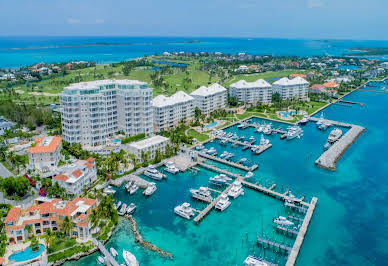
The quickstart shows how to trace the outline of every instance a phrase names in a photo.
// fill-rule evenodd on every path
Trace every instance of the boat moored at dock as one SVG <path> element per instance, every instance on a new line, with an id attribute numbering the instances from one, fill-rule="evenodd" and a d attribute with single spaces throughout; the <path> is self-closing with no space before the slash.
<path id="1" fill-rule="evenodd" d="M 338 128 L 336 128 L 332 130 L 329 135 L 328 140 L 329 143 L 333 143 L 340 139 L 342 135 L 342 130 Z"/>
<path id="2" fill-rule="evenodd" d="M 182 217 L 187 219 L 191 219 L 194 214 L 193 209 L 191 208 L 189 203 L 186 202 L 182 204 L 175 207 L 174 209 L 174 213 Z"/>
<path id="3" fill-rule="evenodd" d="M 129 189 L 129 191 L 128 191 L 130 195 L 133 195 L 135 192 L 136 194 L 136 192 L 139 188 L 140 187 L 135 184 L 133 184 Z"/>
<path id="4" fill-rule="evenodd" d="M 247 266 L 272 266 L 273 264 L 268 263 L 262 259 L 249 255 L 244 261 L 244 265 Z"/>
<path id="5" fill-rule="evenodd" d="M 233 182 L 232 185 L 231 189 L 229 190 L 227 195 L 235 199 L 236 198 L 239 196 L 244 194 L 244 190 L 243 189 L 240 181 L 237 180 Z"/>
<path id="6" fill-rule="evenodd" d="M 222 193 L 218 202 L 216 203 L 215 208 L 221 211 L 223 211 L 227 208 L 228 208 L 231 203 L 229 200 L 228 195 L 223 193 Z"/>
<path id="7" fill-rule="evenodd" d="M 213 177 L 209 178 L 209 183 L 210 183 L 214 185 L 222 185 L 226 184 L 226 182 L 231 180 L 231 178 L 229 178 L 224 174 L 221 174 L 217 175 Z"/>
<path id="8" fill-rule="evenodd" d="M 136 206 L 134 203 L 129 203 L 131 204 L 127 207 L 126 212 L 127 215 L 130 215 L 134 213 L 137 207 Z"/>
<path id="9" fill-rule="evenodd" d="M 278 225 L 286 226 L 290 226 L 294 225 L 294 223 L 288 220 L 284 217 L 282 216 L 278 216 L 280 217 L 277 217 L 273 219 L 273 223 L 277 224 Z"/>
<path id="10" fill-rule="evenodd" d="M 139 266 L 139 264 L 135 256 L 130 252 L 126 250 L 123 250 L 123 257 L 125 262 L 127 266 Z"/>
<path id="11" fill-rule="evenodd" d="M 165 164 L 166 168 L 165 167 L 164 171 L 174 174 L 178 173 L 180 170 L 175 166 L 173 162 L 169 161 Z"/>
<path id="12" fill-rule="evenodd" d="M 201 187 L 198 189 L 190 189 L 190 193 L 191 193 L 193 198 L 203 201 L 207 202 L 211 202 L 213 199 L 209 190 L 207 187 Z"/>
<path id="13" fill-rule="evenodd" d="M 112 246 L 110 249 L 110 253 L 111 253 L 113 257 L 115 257 L 119 254 L 118 253 Z"/>
<path id="14" fill-rule="evenodd" d="M 144 173 L 144 175 L 148 177 L 159 181 L 163 178 L 166 177 L 165 175 L 161 173 L 157 170 L 156 170 L 154 166 L 150 165 L 150 167 L 149 165 Z"/>
<path id="15" fill-rule="evenodd" d="M 148 196 L 152 195 L 157 189 L 156 185 L 155 183 L 151 183 L 143 192 L 143 195 Z"/>

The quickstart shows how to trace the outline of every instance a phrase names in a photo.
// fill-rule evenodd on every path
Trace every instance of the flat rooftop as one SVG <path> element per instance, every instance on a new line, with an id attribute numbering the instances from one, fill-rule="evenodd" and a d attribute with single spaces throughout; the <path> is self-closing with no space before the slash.
<path id="1" fill-rule="evenodd" d="M 137 142 L 136 142 L 128 144 L 131 147 L 142 150 L 143 149 L 165 142 L 169 140 L 168 138 L 161 136 L 157 135 Z"/>

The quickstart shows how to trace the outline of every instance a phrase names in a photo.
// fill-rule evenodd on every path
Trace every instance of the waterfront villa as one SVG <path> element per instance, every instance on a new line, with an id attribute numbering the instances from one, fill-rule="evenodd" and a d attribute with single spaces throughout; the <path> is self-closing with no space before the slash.
<path id="1" fill-rule="evenodd" d="M 47 230 L 51 230 L 52 232 L 61 231 L 61 225 L 64 218 L 67 217 L 73 222 L 73 227 L 71 231 L 71 236 L 81 240 L 85 240 L 92 236 L 90 232 L 91 228 L 88 217 L 91 212 L 91 210 L 97 207 L 97 200 L 86 198 L 77 198 L 71 201 L 64 201 L 60 199 L 55 199 L 43 198 L 43 203 L 38 204 L 38 201 L 33 205 L 26 209 L 15 207 L 11 208 L 4 221 L 7 239 L 9 244 L 14 244 L 21 243 L 28 238 L 28 227 L 31 228 L 31 233 L 34 235 L 39 236 Z M 41 200 L 42 198 L 37 198 Z"/>
<path id="2" fill-rule="evenodd" d="M 186 122 L 192 120 L 194 113 L 194 98 L 182 91 L 178 91 L 178 92 L 169 97 L 162 95 L 155 97 L 152 101 L 153 110 L 154 118 L 154 131 L 158 132 L 162 130 L 168 130 L 178 125 L 181 120 Z"/>
<path id="3" fill-rule="evenodd" d="M 78 160 L 69 165 L 64 165 L 58 168 L 58 174 L 53 177 L 53 182 L 57 182 L 61 187 L 65 188 L 67 193 L 71 195 L 77 196 L 81 193 L 84 188 L 89 188 L 97 178 L 97 172 L 94 158 L 90 158 L 87 160 Z"/>
<path id="4" fill-rule="evenodd" d="M 168 138 L 161 136 L 157 135 L 152 137 L 142 140 L 128 144 L 126 144 L 125 149 L 128 153 L 133 154 L 134 154 L 137 159 L 141 161 L 142 159 L 142 153 L 149 153 L 148 159 L 152 159 L 151 160 L 155 158 L 156 150 L 159 150 L 163 155 L 165 152 L 166 147 L 169 142 Z"/>
<path id="5" fill-rule="evenodd" d="M 118 131 L 123 131 L 125 135 L 130 136 L 142 133 L 149 135 L 153 133 L 153 115 L 151 102 L 153 89 L 148 87 L 147 83 L 134 80 L 99 80 L 72 84 L 64 89 L 60 96 L 62 111 L 62 119 L 63 139 L 70 143 L 78 143 L 82 144 L 84 149 L 89 150 L 93 147 L 101 146 L 102 150 L 109 139 Z"/>
<path id="6" fill-rule="evenodd" d="M 41 171 L 46 172 L 52 167 L 57 166 L 59 162 L 60 158 L 61 142 L 62 138 L 58 136 L 49 136 L 45 137 L 40 137 L 35 139 L 35 143 L 28 149 L 29 164 L 33 167 Z"/>
<path id="7" fill-rule="evenodd" d="M 270 84 L 266 81 L 262 79 L 259 79 L 253 82 L 248 82 L 244 80 L 239 81 L 230 85 L 229 90 L 229 95 L 232 97 L 236 97 L 240 103 L 241 102 L 251 104 L 255 104 L 260 103 L 267 104 L 271 102 L 272 98 L 272 88 Z"/>
<path id="8" fill-rule="evenodd" d="M 311 93 L 315 94 L 319 94 L 321 93 L 325 94 L 327 93 L 327 89 L 324 85 L 320 84 L 316 84 L 312 85 L 310 89 Z"/>
<path id="9" fill-rule="evenodd" d="M 222 86 L 217 83 L 215 83 L 208 87 L 202 86 L 190 94 L 195 100 L 195 106 L 199 108 L 203 114 L 208 115 L 215 110 L 222 109 L 226 108 L 227 102 L 227 90 Z"/>
<path id="10" fill-rule="evenodd" d="M 296 77 L 292 79 L 287 79 L 289 78 L 285 77 L 277 81 L 272 84 L 273 93 L 279 93 L 280 97 L 284 100 L 289 99 L 289 100 L 294 99 L 299 99 L 304 101 L 308 100 L 308 94 L 309 82 L 304 79 L 300 77 Z"/>

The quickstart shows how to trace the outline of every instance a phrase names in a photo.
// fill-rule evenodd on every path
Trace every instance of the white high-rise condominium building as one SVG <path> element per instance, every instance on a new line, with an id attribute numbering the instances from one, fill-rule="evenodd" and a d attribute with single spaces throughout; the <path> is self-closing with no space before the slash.
<path id="1" fill-rule="evenodd" d="M 283 100 L 288 99 L 293 99 L 308 100 L 308 96 L 309 82 L 304 79 L 300 77 L 294 77 L 296 78 L 290 80 L 286 77 L 283 78 L 277 81 L 272 84 L 273 93 L 279 93 L 280 96 Z"/>
<path id="2" fill-rule="evenodd" d="M 195 106 L 199 108 L 203 114 L 207 115 L 214 111 L 214 110 L 226 108 L 227 100 L 227 90 L 223 87 L 217 83 L 215 83 L 208 87 L 202 86 L 190 94 L 195 100 Z"/>
<path id="3" fill-rule="evenodd" d="M 194 98 L 182 91 L 178 91 L 178 92 L 171 96 L 172 97 L 167 97 L 163 95 L 160 95 L 154 98 L 152 102 L 154 117 L 154 130 L 156 131 L 167 130 L 176 126 L 177 126 L 180 121 L 188 121 L 192 119 L 194 115 Z"/>
<path id="4" fill-rule="evenodd" d="M 127 136 L 143 133 L 149 135 L 153 133 L 152 127 L 153 123 L 152 98 L 152 88 L 148 87 L 147 83 L 134 80 L 101 80 L 95 81 L 72 84 L 64 89 L 60 96 L 62 108 L 62 121 L 63 139 L 68 142 L 73 143 L 79 143 L 87 147 L 92 147 L 106 144 L 106 140 L 111 137 L 118 131 L 123 131 Z"/>
<path id="5" fill-rule="evenodd" d="M 258 79 L 257 81 L 252 82 L 248 82 L 244 80 L 239 81 L 230 85 L 229 90 L 229 95 L 232 97 L 236 97 L 240 103 L 241 102 L 251 104 L 255 104 L 260 103 L 267 104 L 271 102 L 272 98 L 272 88 L 270 84 L 266 81 L 262 79 Z"/>

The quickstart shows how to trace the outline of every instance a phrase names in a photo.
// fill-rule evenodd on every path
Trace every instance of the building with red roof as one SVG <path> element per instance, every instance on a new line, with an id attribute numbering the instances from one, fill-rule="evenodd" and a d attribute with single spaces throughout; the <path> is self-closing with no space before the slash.
<path id="1" fill-rule="evenodd" d="M 60 154 L 62 138 L 58 136 L 49 136 L 45 137 L 40 137 L 35 139 L 35 143 L 28 149 L 28 153 L 29 161 L 30 165 L 39 170 L 45 172 L 52 167 L 57 166 L 60 160 Z"/>
<path id="2" fill-rule="evenodd" d="M 91 236 L 89 218 L 91 211 L 97 207 L 97 200 L 86 198 L 77 198 L 71 201 L 65 201 L 58 199 L 50 199 L 46 198 L 43 202 L 37 200 L 35 204 L 26 209 L 15 207 L 10 210 L 4 221 L 6 234 L 9 244 L 21 243 L 28 238 L 28 233 L 27 226 L 31 228 L 32 234 L 39 236 L 47 230 L 54 232 L 62 230 L 61 225 L 64 218 L 67 217 L 73 222 L 74 226 L 71 232 L 71 236 L 84 240 Z"/>
<path id="3" fill-rule="evenodd" d="M 310 87 L 310 92 L 316 94 L 325 93 L 325 94 L 327 93 L 327 89 L 324 85 L 320 84 L 315 84 Z"/>

